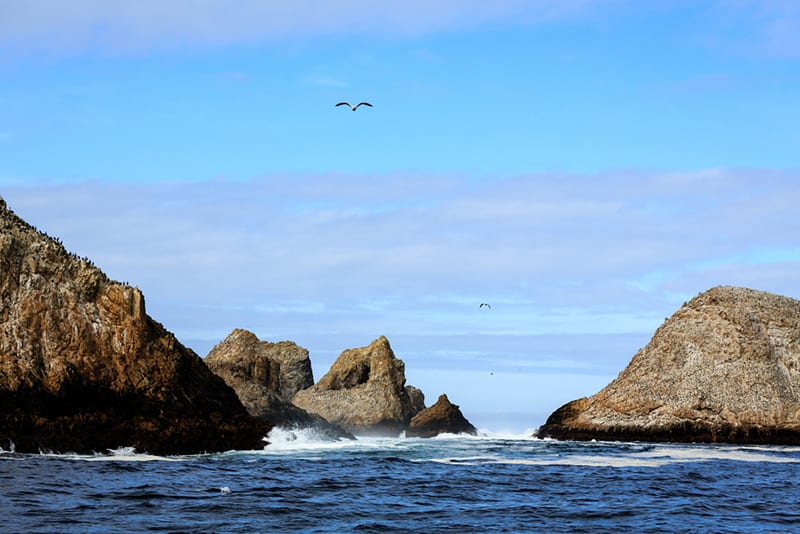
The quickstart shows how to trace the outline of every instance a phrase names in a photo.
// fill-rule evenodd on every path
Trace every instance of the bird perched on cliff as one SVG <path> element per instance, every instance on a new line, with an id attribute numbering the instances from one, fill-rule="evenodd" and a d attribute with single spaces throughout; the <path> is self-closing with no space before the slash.
<path id="1" fill-rule="evenodd" d="M 350 104 L 347 102 L 339 102 L 341 103 L 337 103 L 335 107 L 342 106 L 344 105 L 350 107 L 352 111 L 356 111 L 356 109 L 360 106 L 365 105 L 363 106 L 373 107 L 371 103 L 365 102 L 361 102 L 357 104 L 354 106 Z"/>
<path id="2" fill-rule="evenodd" d="M 487 307 L 487 308 L 491 309 L 491 305 L 487 303 L 481 303 L 479 306 L 479 308 Z"/>

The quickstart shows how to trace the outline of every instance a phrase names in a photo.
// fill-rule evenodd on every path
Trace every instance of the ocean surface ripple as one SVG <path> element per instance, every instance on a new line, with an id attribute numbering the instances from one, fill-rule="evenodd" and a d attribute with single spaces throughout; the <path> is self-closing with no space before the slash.
<path id="1" fill-rule="evenodd" d="M 180 457 L 157 457 L 120 450 L 101 455 L 26 455 L 0 451 L 1 532 L 577 532 L 616 532 L 623 530 L 643 532 L 784 532 L 800 527 L 800 447 L 785 447 L 589 442 L 560 442 L 520 436 L 483 435 L 479 437 L 447 436 L 432 439 L 378 438 L 346 442 L 324 442 L 307 435 L 278 429 L 270 437 L 273 443 L 264 450 Z"/>

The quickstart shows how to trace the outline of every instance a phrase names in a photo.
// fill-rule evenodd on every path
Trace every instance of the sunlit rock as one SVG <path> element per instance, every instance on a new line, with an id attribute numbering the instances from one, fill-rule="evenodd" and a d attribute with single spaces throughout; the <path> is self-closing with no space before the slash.
<path id="1" fill-rule="evenodd" d="M 273 343 L 259 340 L 254 333 L 242 329 L 235 329 L 206 356 L 205 361 L 209 368 L 224 379 L 226 383 L 234 389 L 249 413 L 255 417 L 286 428 L 313 428 L 319 435 L 334 438 L 353 438 L 343 429 L 331 424 L 319 415 L 311 414 L 292 404 L 291 400 L 297 392 L 312 386 L 314 382 L 311 364 L 307 350 L 290 341 Z"/>
<path id="2" fill-rule="evenodd" d="M 597 394 L 570 402 L 557 410 L 538 431 L 538 435 L 564 439 L 586 439 L 800 444 L 800 301 L 756 290 L 732 287 L 715 287 L 686 303 L 656 331 L 648 345 L 639 351 L 617 378 Z"/>
<path id="3" fill-rule="evenodd" d="M 0 200 L 0 408 L 0 446 L 8 449 L 12 442 L 17 452 L 37 452 L 43 450 L 86 452 L 135 446 L 137 450 L 163 454 L 261 448 L 270 426 L 249 416 L 232 389 L 208 369 L 201 359 L 145 313 L 145 300 L 139 289 L 112 281 L 88 260 L 68 253 L 58 241 L 40 232 L 14 214 Z"/>
<path id="4" fill-rule="evenodd" d="M 357 435 L 397 435 L 405 429 L 413 416 L 424 408 L 424 398 L 418 389 L 405 386 L 405 365 L 394 354 L 387 339 L 382 336 L 366 347 L 345 350 L 336 360 L 326 375 L 315 385 L 296 394 L 292 402 L 309 412 L 315 413 Z"/>
<path id="5" fill-rule="evenodd" d="M 446 395 L 442 394 L 434 405 L 421 411 L 412 418 L 406 431 L 406 437 L 432 437 L 444 433 L 477 435 L 477 430 L 463 415 L 458 406 L 451 403 Z"/>

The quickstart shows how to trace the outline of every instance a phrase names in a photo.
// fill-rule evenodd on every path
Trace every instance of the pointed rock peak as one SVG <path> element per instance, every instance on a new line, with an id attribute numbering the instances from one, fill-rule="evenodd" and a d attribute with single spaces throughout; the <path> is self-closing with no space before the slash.
<path id="1" fill-rule="evenodd" d="M 442 404 L 445 405 L 452 404 L 449 400 L 446 394 L 441 394 L 434 405 Z"/>
<path id="2" fill-rule="evenodd" d="M 446 395 L 442 393 L 434 405 L 420 412 L 412 418 L 405 434 L 409 437 L 432 437 L 442 433 L 449 433 L 456 434 L 463 433 L 477 435 L 477 430 L 463 415 L 458 406 L 451 403 Z"/>
<path id="3" fill-rule="evenodd" d="M 385 336 L 381 336 L 365 347 L 344 350 L 333 364 L 328 372 L 317 384 L 317 388 L 333 390 L 348 389 L 371 382 L 378 382 L 390 385 L 396 389 L 402 389 L 405 383 L 404 363 L 394 355 L 388 340 Z"/>
<path id="4" fill-rule="evenodd" d="M 353 349 L 349 349 L 349 351 L 362 351 L 368 354 L 384 354 L 388 353 L 391 357 L 395 357 L 389 341 L 386 337 L 382 335 L 374 340 L 368 345 L 364 347 Z M 343 352 L 348 352 L 347 350 Z"/>
<path id="5" fill-rule="evenodd" d="M 381 336 L 374 340 L 370 345 L 370 347 L 385 347 L 391 349 L 389 341 L 385 336 L 381 335 Z"/>
<path id="6" fill-rule="evenodd" d="M 385 336 L 381 336 L 365 347 L 344 350 L 321 380 L 312 387 L 298 393 L 294 398 L 294 404 L 339 425 L 356 434 L 396 435 L 406 427 L 410 418 L 424 408 L 424 395 L 415 388 L 405 386 L 404 362 L 394 355 Z"/>

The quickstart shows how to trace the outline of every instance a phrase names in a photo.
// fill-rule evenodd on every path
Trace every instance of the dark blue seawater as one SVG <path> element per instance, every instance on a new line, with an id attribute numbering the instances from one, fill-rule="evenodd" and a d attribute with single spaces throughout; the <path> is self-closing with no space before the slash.
<path id="1" fill-rule="evenodd" d="M 512 436 L 450 437 L 430 439 L 363 439 L 353 443 L 322 443 L 301 435 L 281 431 L 272 436 L 273 443 L 266 450 L 165 458 L 119 452 L 95 456 L 0 453 L 0 532 L 497 532 L 783 532 L 800 530 L 800 447 L 767 447 L 559 442 Z"/>

